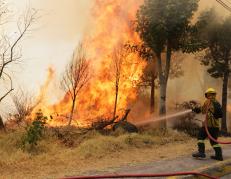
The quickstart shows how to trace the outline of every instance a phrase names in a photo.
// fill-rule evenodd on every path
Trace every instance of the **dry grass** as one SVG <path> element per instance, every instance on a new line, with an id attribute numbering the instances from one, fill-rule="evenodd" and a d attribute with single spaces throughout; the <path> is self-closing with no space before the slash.
<path id="1" fill-rule="evenodd" d="M 49 134 L 39 143 L 36 155 L 33 155 L 23 151 L 19 148 L 21 131 L 16 131 L 16 132 L 5 134 L 0 134 L 0 171 L 1 175 L 0 178 L 18 178 L 59 178 L 57 177 L 76 175 L 86 173 L 93 170 L 95 171 L 104 170 L 113 170 L 113 168 L 125 165 L 134 165 L 140 163 L 144 163 L 161 159 L 174 157 L 190 153 L 195 149 L 196 141 L 184 134 L 172 131 L 165 133 L 157 131 L 148 131 L 141 134 L 125 134 L 121 131 L 105 136 L 93 131 L 82 136 L 78 135 L 72 135 L 72 139 L 79 141 L 71 147 L 67 147 L 55 137 Z"/>

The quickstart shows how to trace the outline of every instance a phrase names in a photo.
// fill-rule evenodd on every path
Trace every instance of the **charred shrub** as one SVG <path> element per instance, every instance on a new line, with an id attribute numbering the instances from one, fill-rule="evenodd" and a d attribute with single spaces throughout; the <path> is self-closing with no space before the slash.
<path id="1" fill-rule="evenodd" d="M 179 131 L 183 132 L 191 136 L 192 137 L 197 137 L 200 127 L 199 125 L 190 119 L 190 117 L 184 117 L 186 118 L 181 117 L 183 118 L 178 120 L 180 120 L 180 122 L 178 121 L 174 123 L 173 129 L 175 129 Z"/>
<path id="2" fill-rule="evenodd" d="M 190 113 L 182 116 L 179 116 L 176 121 L 175 121 L 173 125 L 173 129 L 177 130 L 181 132 L 183 132 L 191 136 L 192 137 L 197 137 L 200 127 L 199 121 L 196 117 L 196 114 L 194 113 Z M 178 104 L 176 107 L 177 110 L 180 111 L 184 110 L 191 109 L 196 106 L 199 106 L 199 103 L 195 101 L 190 101 L 188 102 L 183 102 L 182 104 Z"/>
<path id="3" fill-rule="evenodd" d="M 52 128 L 50 127 L 46 129 L 46 136 L 51 138 L 52 140 L 56 140 L 62 145 L 69 148 L 77 147 L 78 146 L 83 142 L 90 139 L 94 138 L 98 136 L 101 136 L 101 131 L 91 130 L 87 128 L 80 128 L 73 126 L 63 126 L 61 127 L 54 127 Z"/>
<path id="4" fill-rule="evenodd" d="M 52 130 L 52 137 L 54 137 L 63 145 L 67 147 L 73 147 L 77 141 L 79 135 L 78 134 L 76 131 L 77 129 L 71 127 L 71 126 L 69 127 L 52 128 L 49 130 Z"/>

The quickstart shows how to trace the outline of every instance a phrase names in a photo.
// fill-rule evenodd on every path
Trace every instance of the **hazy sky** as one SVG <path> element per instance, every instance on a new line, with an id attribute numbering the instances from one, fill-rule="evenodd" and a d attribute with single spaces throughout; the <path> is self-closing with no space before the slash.
<path id="1" fill-rule="evenodd" d="M 58 74 L 62 71 L 74 48 L 83 35 L 87 30 L 86 26 L 89 21 L 90 8 L 94 0 L 8 0 L 13 11 L 16 12 L 15 16 L 19 15 L 28 5 L 41 10 L 40 14 L 42 16 L 35 25 L 38 29 L 34 30 L 31 36 L 25 39 L 22 46 L 24 63 L 20 67 L 19 72 L 20 70 L 19 76 L 17 73 L 18 82 L 24 86 L 26 85 L 29 89 L 36 89 L 43 82 L 46 77 L 46 70 L 50 64 L 54 67 Z M 210 7 L 214 4 L 222 12 L 227 11 L 220 6 L 219 6 L 215 0 L 201 0 L 201 7 Z"/>
<path id="2" fill-rule="evenodd" d="M 76 46 L 86 30 L 86 25 L 88 24 L 91 4 L 92 0 L 21 0 L 11 0 L 10 7 L 14 12 L 18 12 L 15 15 L 16 17 L 25 10 L 27 6 L 29 6 L 40 10 L 40 14 L 41 18 L 34 24 L 35 30 L 33 30 L 31 35 L 25 38 L 22 43 L 22 55 L 23 63 L 16 67 L 19 67 L 17 75 L 17 82 L 24 88 L 36 90 L 37 87 L 43 83 L 47 75 L 47 69 L 50 65 L 54 67 L 58 74 L 63 70 L 66 63 L 70 58 L 74 48 Z"/>
<path id="3" fill-rule="evenodd" d="M 15 80 L 15 86 L 19 85 L 26 89 L 36 91 L 40 85 L 42 85 L 46 78 L 47 74 L 47 70 L 49 66 L 53 66 L 56 72 L 57 76 L 61 73 L 65 66 L 65 65 L 70 58 L 74 48 L 83 35 L 88 32 L 87 25 L 89 25 L 90 9 L 94 1 L 95 0 L 6 0 L 9 4 L 10 9 L 15 13 L 15 17 L 19 16 L 28 5 L 32 7 L 40 10 L 40 15 L 42 16 L 35 25 L 36 29 L 32 33 L 32 34 L 24 39 L 22 45 L 22 55 L 23 63 L 17 66 L 16 72 L 14 76 Z M 201 0 L 200 9 L 203 9 L 215 5 L 220 12 L 229 13 L 214 0 Z"/>

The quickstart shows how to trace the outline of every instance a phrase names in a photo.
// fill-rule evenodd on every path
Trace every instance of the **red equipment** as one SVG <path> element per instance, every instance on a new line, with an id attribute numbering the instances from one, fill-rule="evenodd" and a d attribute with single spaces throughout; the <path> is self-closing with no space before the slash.
<path id="1" fill-rule="evenodd" d="M 81 176 L 73 177 L 61 178 L 64 179 L 94 179 L 111 178 L 131 178 L 138 177 L 136 178 L 145 177 L 149 178 L 154 177 L 161 177 L 176 176 L 189 175 L 202 176 L 206 177 L 210 179 L 218 179 L 218 177 L 209 176 L 209 175 L 196 172 L 192 172 L 194 171 L 190 172 L 180 172 L 168 173 L 150 174 L 130 174 L 112 175 L 105 175 L 87 176 Z M 231 142 L 229 142 L 219 141 L 213 138 L 210 134 L 208 130 L 208 123 L 207 125 L 208 117 L 208 107 L 207 110 L 205 120 L 205 126 L 206 132 L 209 138 L 210 139 L 220 144 L 231 144 Z M 211 100 L 209 104 L 210 106 L 211 102 Z"/>
<path id="2" fill-rule="evenodd" d="M 91 179 L 114 178 L 132 178 L 136 177 L 137 178 L 144 177 L 148 178 L 155 177 L 164 177 L 175 176 L 190 175 L 201 176 L 206 177 L 210 179 L 220 179 L 217 177 L 213 177 L 206 174 L 204 174 L 196 172 L 176 172 L 174 173 L 168 173 L 152 174 L 130 174 L 114 175 L 104 175 L 88 176 L 81 176 L 73 177 L 61 178 L 64 179 Z"/>
<path id="3" fill-rule="evenodd" d="M 217 140 L 213 138 L 210 134 L 208 130 L 208 123 L 207 125 L 208 121 L 208 107 L 207 109 L 205 120 L 205 129 L 209 139 L 211 139 L 211 140 L 220 144 L 231 144 L 231 142 L 226 142 Z M 209 102 L 208 106 L 211 104 L 211 100 L 210 103 Z"/>

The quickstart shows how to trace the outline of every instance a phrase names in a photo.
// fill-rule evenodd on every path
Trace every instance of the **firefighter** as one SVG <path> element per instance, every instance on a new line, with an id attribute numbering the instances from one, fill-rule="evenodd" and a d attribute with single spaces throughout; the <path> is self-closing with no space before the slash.
<path id="1" fill-rule="evenodd" d="M 203 105 L 202 107 L 194 107 L 192 112 L 206 114 L 208 111 L 207 118 L 208 130 L 210 134 L 213 138 L 217 140 L 219 132 L 220 126 L 220 121 L 222 117 L 222 110 L 221 106 L 217 100 L 216 99 L 216 92 L 213 88 L 209 88 L 205 93 L 206 100 Z M 205 149 L 205 145 L 204 140 L 208 137 L 205 129 L 204 122 L 202 122 L 202 126 L 199 132 L 198 137 L 198 152 L 191 154 L 195 158 L 202 158 L 200 159 L 206 158 Z M 210 143 L 213 148 L 215 152 L 215 155 L 210 158 L 213 159 L 221 161 L 223 160 L 221 146 L 216 142 L 210 139 Z"/>

